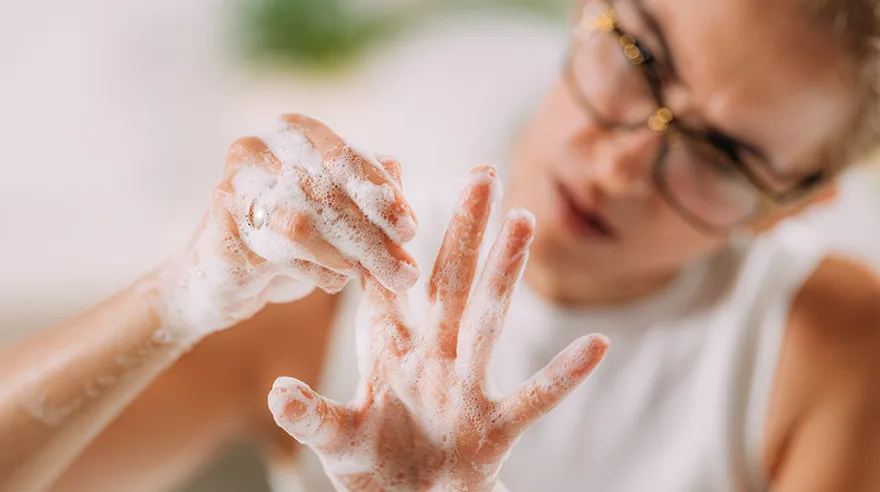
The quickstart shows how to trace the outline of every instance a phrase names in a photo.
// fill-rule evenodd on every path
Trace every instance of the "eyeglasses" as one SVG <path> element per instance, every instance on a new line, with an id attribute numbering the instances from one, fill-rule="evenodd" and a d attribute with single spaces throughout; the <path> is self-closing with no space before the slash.
<path id="1" fill-rule="evenodd" d="M 673 111 L 664 104 L 661 67 L 649 49 L 637 39 L 621 29 L 609 0 L 587 1 L 580 21 L 575 28 L 565 67 L 564 78 L 572 95 L 591 120 L 607 131 L 638 131 L 646 127 L 662 137 L 651 173 L 653 182 L 659 193 L 672 208 L 697 228 L 713 234 L 722 234 L 774 208 L 798 199 L 815 189 L 826 177 L 820 172 L 808 177 L 788 191 L 778 193 L 737 157 L 723 137 L 699 129 L 691 128 L 676 120 Z"/>

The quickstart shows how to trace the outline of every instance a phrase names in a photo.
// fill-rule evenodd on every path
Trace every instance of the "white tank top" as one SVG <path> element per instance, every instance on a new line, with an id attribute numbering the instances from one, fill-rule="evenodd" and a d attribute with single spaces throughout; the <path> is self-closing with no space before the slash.
<path id="1" fill-rule="evenodd" d="M 660 491 L 757 491 L 769 489 L 763 470 L 764 422 L 778 355 L 792 299 L 824 255 L 783 237 L 767 237 L 752 241 L 740 241 L 708 259 L 693 265 L 661 292 L 632 304 L 607 309 L 569 310 L 545 302 L 523 285 L 516 292 L 492 365 L 494 381 L 503 392 L 511 392 L 575 338 L 595 331 L 608 336 L 612 346 L 605 360 L 588 381 L 521 437 L 501 471 L 502 480 L 512 492 L 573 490 L 605 492 Z M 343 296 L 319 390 L 337 401 L 347 401 L 354 393 L 357 375 L 353 326 L 359 291 L 351 288 Z M 303 448 L 298 464 L 274 463 L 269 469 L 277 492 L 320 492 L 333 490 L 315 455 Z M 428 209 L 416 205 L 423 231 L 409 248 L 424 272 L 431 268 L 452 206 L 436 200 Z"/>

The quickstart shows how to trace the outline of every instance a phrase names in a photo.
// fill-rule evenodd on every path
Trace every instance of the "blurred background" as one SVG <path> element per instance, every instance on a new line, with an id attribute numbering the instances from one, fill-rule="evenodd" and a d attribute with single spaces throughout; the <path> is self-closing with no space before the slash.
<path id="1" fill-rule="evenodd" d="M 284 112 L 302 112 L 321 119 L 343 135 L 371 149 L 395 155 L 404 163 L 406 187 L 416 189 L 438 173 L 462 172 L 478 161 L 504 166 L 508 141 L 556 75 L 566 42 L 565 21 L 569 0 L 151 0 L 35 0 L 0 3 L 0 232 L 0 346 L 78 312 L 136 279 L 182 247 L 205 207 L 210 191 L 220 175 L 227 145 L 239 136 L 263 132 Z M 779 234 L 798 234 L 806 241 L 821 241 L 880 268 L 880 175 L 866 167 L 847 176 L 837 202 L 786 225 Z M 247 446 L 233 448 L 183 491 L 267 490 L 260 460 Z"/>

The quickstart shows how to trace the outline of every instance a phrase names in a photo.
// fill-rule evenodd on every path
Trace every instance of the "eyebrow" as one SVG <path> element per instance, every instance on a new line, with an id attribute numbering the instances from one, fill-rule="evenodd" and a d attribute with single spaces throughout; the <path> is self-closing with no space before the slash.
<path id="1" fill-rule="evenodd" d="M 647 27 L 657 39 L 664 54 L 669 71 L 675 80 L 681 81 L 673 54 L 664 31 L 655 14 L 644 4 L 643 0 L 630 0 L 644 21 Z M 737 151 L 736 160 L 742 163 L 742 158 L 739 154 L 744 152 L 752 155 L 764 163 L 772 175 L 780 177 L 786 176 L 779 169 L 775 167 L 764 151 L 755 145 L 735 137 L 715 126 L 708 127 L 708 133 Z"/>
<path id="2" fill-rule="evenodd" d="M 772 175 L 779 177 L 785 177 L 785 175 L 773 166 L 771 161 L 761 149 L 751 144 L 729 134 L 725 131 L 713 125 L 709 125 L 705 132 L 706 136 L 712 141 L 726 148 L 733 149 L 737 155 L 733 156 L 737 161 L 742 161 L 742 157 L 740 154 L 745 153 L 750 154 L 763 162 L 770 171 Z"/>
<path id="3" fill-rule="evenodd" d="M 679 79 L 675 61 L 673 54 L 669 47 L 664 31 L 653 12 L 645 6 L 642 0 L 632 0 L 632 3 L 643 19 L 658 41 L 666 59 L 669 70 L 675 79 Z"/>

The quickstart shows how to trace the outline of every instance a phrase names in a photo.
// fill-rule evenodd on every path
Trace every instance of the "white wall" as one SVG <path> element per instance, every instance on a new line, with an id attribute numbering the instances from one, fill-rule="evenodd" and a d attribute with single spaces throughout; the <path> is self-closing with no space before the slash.
<path id="1" fill-rule="evenodd" d="M 329 79 L 287 70 L 273 73 L 244 71 L 230 60 L 226 8 L 220 0 L 125 2 L 109 0 L 42 0 L 0 4 L 0 196 L 0 344 L 80 311 L 143 274 L 183 245 L 205 206 L 211 188 L 221 173 L 226 146 L 236 138 L 268 128 L 282 112 L 297 111 L 316 116 L 363 145 L 399 157 L 407 166 L 407 186 L 429 181 L 432 173 L 463 169 L 480 160 L 497 161 L 503 136 L 523 115 L 524 106 L 554 75 L 563 41 L 560 29 L 513 17 L 489 23 L 460 19 L 421 28 L 390 43 L 364 63 Z"/>
<path id="2" fill-rule="evenodd" d="M 135 279 L 183 245 L 221 169 L 226 146 L 237 137 L 267 128 L 281 112 L 298 111 L 316 116 L 367 147 L 398 156 L 407 167 L 406 183 L 413 190 L 437 173 L 459 172 L 479 160 L 500 164 L 505 138 L 556 73 L 566 35 L 560 28 L 513 16 L 479 21 L 452 18 L 399 37 L 360 65 L 331 79 L 293 72 L 257 73 L 243 70 L 230 60 L 227 8 L 222 0 L 154 0 L 147 2 L 100 0 L 43 0 L 0 4 L 0 229 L 0 342 L 73 314 Z M 812 213 L 805 222 L 808 240 L 824 241 L 880 266 L 880 184 L 875 174 L 857 173 L 845 180 L 843 194 L 833 207 Z M 803 224 L 788 227 L 802 235 Z"/>

